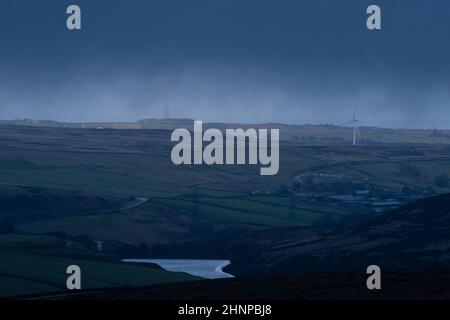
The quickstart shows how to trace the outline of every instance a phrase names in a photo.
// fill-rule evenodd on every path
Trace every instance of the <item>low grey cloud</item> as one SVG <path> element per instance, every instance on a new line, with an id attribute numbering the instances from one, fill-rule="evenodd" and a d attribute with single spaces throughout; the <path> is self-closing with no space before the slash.
<path id="1" fill-rule="evenodd" d="M 73 121 L 132 121 L 142 118 L 163 117 L 165 103 L 169 100 L 172 116 L 198 119 L 206 121 L 315 123 L 342 124 L 350 119 L 356 108 L 362 124 L 389 127 L 449 127 L 450 43 L 446 40 L 450 31 L 450 20 L 446 18 L 450 8 L 448 1 L 437 0 L 432 3 L 415 0 L 376 1 L 382 9 L 382 31 L 368 31 L 365 27 L 365 8 L 372 2 L 366 1 L 297 0 L 191 1 L 165 0 L 135 1 L 77 1 L 82 8 L 83 28 L 81 32 L 71 32 L 65 29 L 65 11 L 68 1 L 43 0 L 38 2 L 23 0 L 4 0 L 0 16 L 0 37 L 2 48 L 0 55 L 0 118 L 31 118 Z"/>

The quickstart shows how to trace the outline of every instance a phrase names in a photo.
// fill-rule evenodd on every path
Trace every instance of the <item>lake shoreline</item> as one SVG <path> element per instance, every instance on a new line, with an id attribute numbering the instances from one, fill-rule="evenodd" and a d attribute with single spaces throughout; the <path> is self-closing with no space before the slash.
<path id="1" fill-rule="evenodd" d="M 223 271 L 228 266 L 231 264 L 231 260 L 222 260 L 200 259 L 122 259 L 123 262 L 128 263 L 142 263 L 155 264 L 167 271 L 178 272 L 182 272 L 208 279 L 222 279 L 235 277 L 233 275 Z"/>

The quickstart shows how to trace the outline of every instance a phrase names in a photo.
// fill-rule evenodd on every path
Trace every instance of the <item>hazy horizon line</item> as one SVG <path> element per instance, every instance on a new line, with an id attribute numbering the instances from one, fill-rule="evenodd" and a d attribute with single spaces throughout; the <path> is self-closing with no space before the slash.
<path id="1" fill-rule="evenodd" d="M 331 123 L 300 123 L 290 122 L 292 123 L 276 121 L 272 122 L 268 121 L 260 122 L 243 122 L 235 121 L 231 122 L 216 120 L 204 120 L 189 118 L 142 118 L 135 120 L 107 121 L 72 121 L 64 120 L 44 119 L 30 118 L 24 117 L 26 118 L 0 119 L 0 123 L 5 122 L 27 122 L 36 124 L 48 122 L 63 124 L 80 124 L 81 127 L 84 124 L 138 124 L 144 121 L 174 121 L 172 122 L 181 121 L 201 121 L 206 124 L 218 124 L 241 125 L 276 125 L 276 124 L 288 126 L 313 126 L 349 128 L 353 128 L 351 125 Z M 400 130 L 433 130 L 450 131 L 450 128 L 412 127 L 406 128 L 402 127 L 378 126 L 374 125 L 364 124 L 356 127 L 363 128 L 381 129 Z"/>

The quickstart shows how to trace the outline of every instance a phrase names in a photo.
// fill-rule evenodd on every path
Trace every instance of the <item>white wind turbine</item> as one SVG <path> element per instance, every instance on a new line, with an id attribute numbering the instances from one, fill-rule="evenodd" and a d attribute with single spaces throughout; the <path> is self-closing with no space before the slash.
<path id="1" fill-rule="evenodd" d="M 351 121 L 347 122 L 347 124 L 352 124 L 353 128 L 353 146 L 356 146 L 357 144 L 357 136 L 358 136 L 360 140 L 362 138 L 361 134 L 357 125 L 359 122 L 359 121 L 356 116 L 357 112 L 356 108 L 353 114 L 353 117 Z"/>

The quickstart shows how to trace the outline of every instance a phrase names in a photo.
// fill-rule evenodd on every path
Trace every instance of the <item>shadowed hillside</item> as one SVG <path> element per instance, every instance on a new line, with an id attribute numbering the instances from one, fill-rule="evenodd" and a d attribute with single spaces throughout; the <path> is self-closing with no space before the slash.
<path id="1" fill-rule="evenodd" d="M 450 259 L 448 247 L 450 240 L 450 195 L 447 194 L 415 202 L 366 222 L 341 227 L 316 229 L 310 228 L 292 228 L 280 230 L 266 230 L 255 232 L 240 240 L 236 240 L 233 246 L 232 263 L 229 271 L 239 275 L 259 275 L 228 279 L 160 285 L 137 288 L 117 288 L 102 290 L 86 291 L 73 294 L 63 293 L 36 298 L 57 299 L 317 299 L 442 299 L 450 297 Z M 379 264 L 382 270 L 382 291 L 370 291 L 365 287 L 367 276 L 366 269 L 369 264 Z"/>
<path id="2" fill-rule="evenodd" d="M 56 300 L 60 299 L 107 300 L 137 300 L 141 299 L 152 300 L 248 300 L 300 300 L 367 299 L 414 299 L 450 299 L 450 270 L 444 269 L 442 270 L 404 270 L 383 272 L 382 281 L 382 291 L 369 291 L 365 286 L 367 275 L 363 272 L 340 272 L 295 274 L 280 276 L 250 277 L 202 281 L 192 281 L 181 283 L 160 284 L 143 287 L 125 287 L 100 290 L 89 290 L 72 293 L 58 293 L 42 296 L 23 297 L 29 299 L 41 299 Z"/>
<path id="3" fill-rule="evenodd" d="M 366 222 L 357 224 L 326 228 L 292 228 L 275 231 L 263 231 L 255 233 L 235 242 L 232 249 L 233 263 L 228 269 L 231 273 L 243 275 L 289 273 L 313 271 L 365 270 L 368 265 L 375 264 L 379 265 L 383 268 L 395 269 L 402 268 L 432 268 L 450 266 L 449 248 L 450 244 L 450 195 L 446 194 L 418 201 L 377 217 Z"/>

